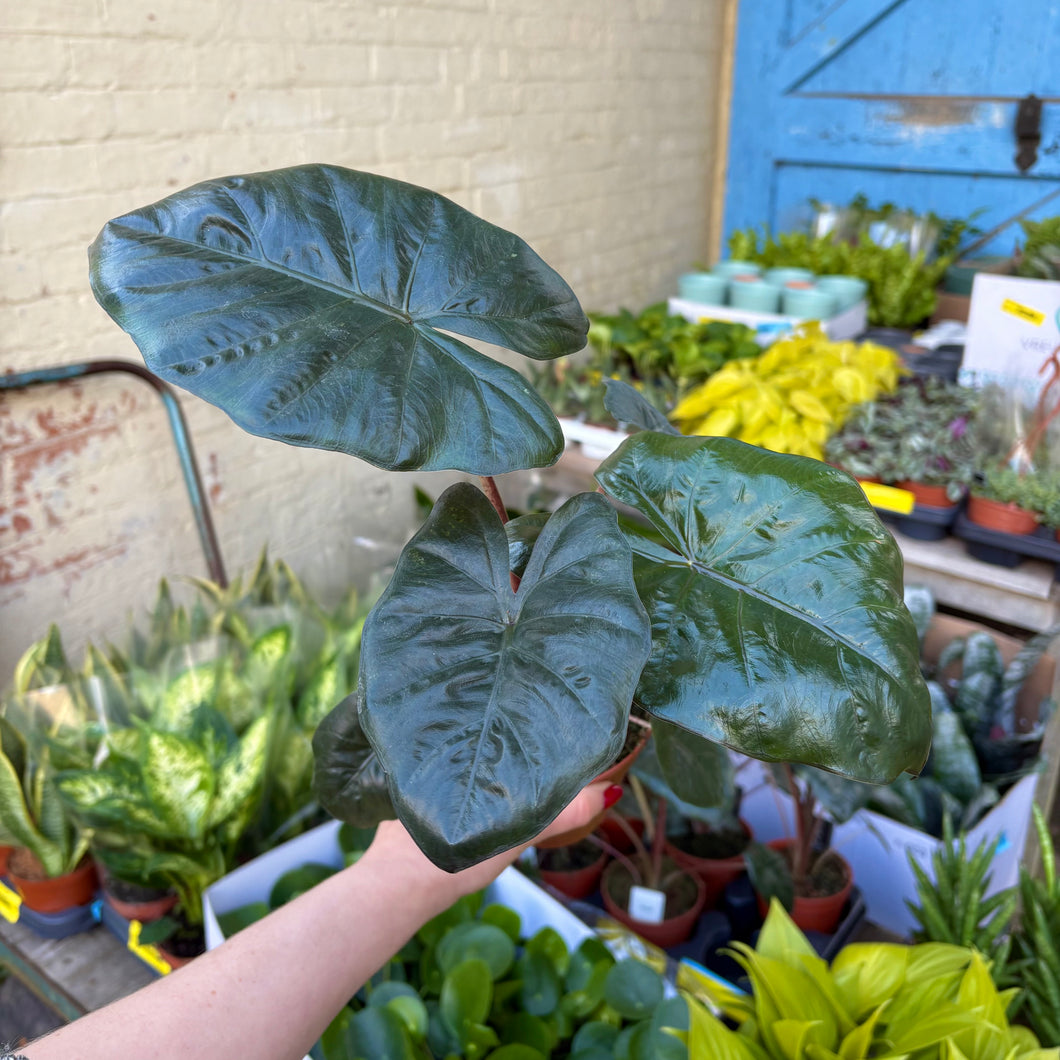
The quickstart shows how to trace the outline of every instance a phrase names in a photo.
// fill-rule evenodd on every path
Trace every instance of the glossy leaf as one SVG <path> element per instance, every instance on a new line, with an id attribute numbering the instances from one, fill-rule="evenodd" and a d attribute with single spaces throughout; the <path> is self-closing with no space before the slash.
<path id="1" fill-rule="evenodd" d="M 653 739 L 660 766 L 673 793 L 682 801 L 701 808 L 721 806 L 731 798 L 734 780 L 732 763 L 725 748 L 702 737 L 657 718 L 652 725 Z"/>
<path id="2" fill-rule="evenodd" d="M 665 546 L 631 536 L 637 585 L 652 617 L 654 646 L 636 695 L 649 713 L 760 759 L 808 763 L 865 781 L 887 782 L 904 770 L 920 770 L 931 738 L 928 694 L 920 673 L 917 632 L 902 599 L 902 558 L 895 543 L 851 477 L 814 460 L 769 452 L 728 438 L 676 438 L 645 431 L 628 440 L 598 468 L 597 479 L 608 494 L 638 509 L 665 538 Z"/>
<path id="3" fill-rule="evenodd" d="M 396 810 L 422 849 L 436 863 L 451 872 L 534 837 L 563 808 L 581 786 L 613 761 L 622 746 L 631 697 L 649 648 L 648 622 L 633 584 L 629 550 L 610 505 L 598 495 L 582 494 L 565 503 L 541 531 L 517 594 L 510 589 L 507 535 L 484 494 L 468 484 L 457 484 L 441 495 L 430 517 L 403 552 L 392 579 L 365 624 L 361 660 L 361 720 L 388 778 Z"/>
<path id="4" fill-rule="evenodd" d="M 965 804 L 974 799 L 979 792 L 982 782 L 980 771 L 974 748 L 966 733 L 959 717 L 951 707 L 941 687 L 931 681 L 933 738 L 930 763 L 932 775 L 943 789 Z"/>
<path id="5" fill-rule="evenodd" d="M 521 578 L 529 561 L 534 546 L 549 518 L 549 513 L 533 513 L 528 515 L 520 516 L 509 520 L 504 527 L 508 540 L 510 569 Z"/>
<path id="6" fill-rule="evenodd" d="M 336 818 L 358 828 L 369 828 L 395 816 L 382 765 L 362 729 L 358 713 L 359 697 L 354 692 L 336 706 L 318 726 L 313 738 L 314 765 L 313 787 L 322 806 Z"/>
<path id="7" fill-rule="evenodd" d="M 389 178 L 323 165 L 304 166 L 203 182 L 108 223 L 90 248 L 91 282 L 98 302 L 136 342 L 154 373 L 220 407 L 248 432 L 294 444 L 347 452 L 389 470 L 454 468 L 482 475 L 552 464 L 563 449 L 562 433 L 549 407 L 518 372 L 474 350 L 449 332 L 503 346 L 538 360 L 575 352 L 583 346 L 589 324 L 569 286 L 518 237 L 484 221 L 439 195 Z"/>
<path id="8" fill-rule="evenodd" d="M 630 424 L 642 429 L 658 431 L 678 436 L 682 433 L 668 421 L 665 415 L 648 402 L 634 387 L 619 379 L 604 379 L 605 391 L 604 406 L 617 422 Z"/>

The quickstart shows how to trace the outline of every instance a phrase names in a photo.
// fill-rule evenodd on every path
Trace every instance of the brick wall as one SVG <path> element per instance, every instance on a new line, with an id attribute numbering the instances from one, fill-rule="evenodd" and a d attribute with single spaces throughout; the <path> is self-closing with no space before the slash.
<path id="1" fill-rule="evenodd" d="M 0 15 L 0 370 L 27 369 L 91 358 L 140 358 L 135 348 L 94 303 L 87 282 L 85 249 L 105 220 L 204 178 L 319 160 L 379 172 L 433 188 L 528 240 L 572 284 L 586 308 L 638 307 L 671 291 L 678 272 L 706 254 L 724 0 L 549 0 L 532 6 L 509 0 L 412 0 L 398 5 L 342 0 L 29 0 L 6 5 Z M 148 387 L 132 378 L 99 377 L 0 398 L 0 685 L 25 646 L 57 619 L 76 650 L 86 637 L 119 636 L 129 611 L 146 605 L 161 574 L 205 573 L 161 407 Z M 265 542 L 324 595 L 355 577 L 404 537 L 412 522 L 411 481 L 333 454 L 291 449 L 245 435 L 201 401 L 184 401 L 230 570 L 245 568 Z M 445 476 L 423 476 L 420 484 L 436 494 Z M 354 539 L 385 543 L 381 553 L 357 548 Z"/>

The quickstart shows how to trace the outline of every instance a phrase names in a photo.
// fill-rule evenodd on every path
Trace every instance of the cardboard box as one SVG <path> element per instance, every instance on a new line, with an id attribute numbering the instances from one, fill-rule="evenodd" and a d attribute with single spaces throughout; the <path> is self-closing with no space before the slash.
<path id="1" fill-rule="evenodd" d="M 931 857 L 942 844 L 937 838 L 865 809 L 834 829 L 832 845 L 852 864 L 856 883 L 867 903 L 869 920 L 901 936 L 908 936 L 917 923 L 904 902 L 916 900 L 916 880 L 908 859 L 910 853 L 931 876 Z M 996 843 L 988 894 L 1016 884 L 1025 842 L 1031 825 L 1031 813 L 1038 777 L 1034 773 L 1023 778 L 1007 792 L 1004 798 L 966 834 L 970 850 L 986 839 Z M 764 767 L 749 767 L 741 812 L 760 841 L 795 834 L 791 798 L 770 784 Z M 936 661 L 942 648 L 955 637 L 986 628 L 997 641 L 1006 665 L 1021 647 L 1021 642 L 974 622 L 936 614 L 925 641 L 924 654 L 929 661 Z M 1045 655 L 1025 683 L 1017 703 L 1017 729 L 1025 732 L 1033 729 L 1040 702 L 1052 693 L 1055 676 L 1055 659 Z"/>
<path id="2" fill-rule="evenodd" d="M 671 314 L 683 316 L 693 322 L 705 320 L 720 320 L 745 324 L 755 330 L 757 341 L 764 346 L 772 343 L 806 320 L 786 315 L 747 311 L 730 306 L 702 303 L 674 297 L 668 300 L 668 309 Z M 863 333 L 867 326 L 867 302 L 862 302 L 820 323 L 830 339 L 838 341 L 855 338 Z"/>

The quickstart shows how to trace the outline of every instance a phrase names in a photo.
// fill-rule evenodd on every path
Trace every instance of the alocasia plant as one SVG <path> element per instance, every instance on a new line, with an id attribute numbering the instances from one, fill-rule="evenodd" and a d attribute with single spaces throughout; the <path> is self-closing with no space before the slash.
<path id="1" fill-rule="evenodd" d="M 677 725 L 692 748 L 718 742 L 762 758 L 801 761 L 878 783 L 923 765 L 930 733 L 929 699 L 919 672 L 917 635 L 901 597 L 901 554 L 851 478 L 814 461 L 771 453 L 732 440 L 645 431 L 625 442 L 597 473 L 603 495 L 577 495 L 552 516 L 509 520 L 491 475 L 553 464 L 564 446 L 557 419 L 523 377 L 455 336 L 497 344 L 542 361 L 578 351 L 588 323 L 572 291 L 523 241 L 428 191 L 383 177 L 321 165 L 309 166 L 205 182 L 108 223 L 90 250 L 92 286 L 99 302 L 135 340 L 152 370 L 222 408 L 241 426 L 264 437 L 350 453 L 388 470 L 454 469 L 483 477 L 483 492 L 464 482 L 447 491 L 402 554 L 392 580 L 364 624 L 359 687 L 322 726 L 315 741 L 323 796 L 335 814 L 360 820 L 389 801 L 429 857 L 451 871 L 532 837 L 621 748 L 631 704 L 658 728 Z M 633 506 L 650 525 L 650 533 L 619 522 L 611 501 Z"/>

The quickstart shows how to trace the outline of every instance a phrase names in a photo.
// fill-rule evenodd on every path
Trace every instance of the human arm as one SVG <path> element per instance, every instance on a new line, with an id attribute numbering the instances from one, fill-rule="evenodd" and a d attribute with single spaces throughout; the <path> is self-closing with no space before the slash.
<path id="1" fill-rule="evenodd" d="M 364 857 L 180 970 L 31 1044 L 23 1051 L 28 1060 L 200 1060 L 241 1055 L 254 1060 L 294 1060 L 303 1056 L 345 1003 L 428 920 L 450 906 L 459 897 L 485 887 L 526 848 L 516 848 L 457 874 L 447 874 L 428 861 L 399 822 L 384 822 Z M 586 787 L 542 834 L 542 838 L 586 824 L 605 804 L 606 783 Z"/>

